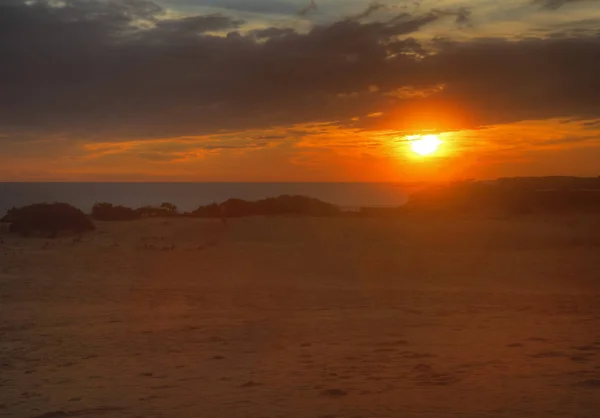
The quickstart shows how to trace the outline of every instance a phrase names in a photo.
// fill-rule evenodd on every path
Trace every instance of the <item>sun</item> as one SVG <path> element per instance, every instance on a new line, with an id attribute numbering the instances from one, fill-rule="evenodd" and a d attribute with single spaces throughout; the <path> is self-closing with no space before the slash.
<path id="1" fill-rule="evenodd" d="M 422 156 L 430 155 L 436 152 L 438 148 L 442 143 L 438 136 L 433 134 L 429 134 L 427 135 L 419 136 L 415 136 L 409 137 L 411 147 L 412 151 Z"/>

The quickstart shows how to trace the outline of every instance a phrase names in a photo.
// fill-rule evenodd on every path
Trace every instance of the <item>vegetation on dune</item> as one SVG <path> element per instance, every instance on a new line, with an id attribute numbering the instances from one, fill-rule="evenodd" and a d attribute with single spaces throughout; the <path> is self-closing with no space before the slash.
<path id="1" fill-rule="evenodd" d="M 498 211 L 511 215 L 535 213 L 600 212 L 600 179 L 578 179 L 558 177 L 559 178 L 520 178 L 502 179 L 491 182 L 461 182 L 431 187 L 412 194 L 402 211 L 413 213 L 471 213 L 493 211 Z"/>
<path id="2" fill-rule="evenodd" d="M 390 218 L 415 214 L 483 214 L 494 213 L 510 215 L 553 213 L 586 212 L 600 213 L 600 178 L 545 177 L 541 178 L 510 178 L 491 181 L 470 181 L 423 187 L 411 194 L 407 203 L 401 207 L 364 207 L 354 211 L 343 211 L 337 206 L 311 197 L 284 195 L 253 201 L 234 199 L 202 206 L 190 212 L 180 213 L 175 205 L 165 202 L 158 206 L 146 206 L 135 209 L 103 202 L 94 204 L 90 216 L 97 221 L 125 221 L 151 217 L 231 218 L 251 216 L 321 216 L 325 217 L 346 216 L 377 218 Z M 93 228 L 93 224 L 83 212 L 67 204 L 61 203 L 48 204 L 43 203 L 10 210 L 2 220 L 11 224 L 12 231 L 26 233 L 37 231 L 52 233 L 63 230 L 83 231 Z"/>
<path id="3" fill-rule="evenodd" d="M 63 232 L 71 232 L 80 233 L 94 229 L 94 224 L 86 214 L 80 210 L 66 203 L 41 203 L 17 208 L 12 208 L 7 213 L 0 221 L 10 224 L 10 232 L 19 233 L 25 235 L 40 235 L 54 237 Z"/>
<path id="4" fill-rule="evenodd" d="M 256 206 L 257 210 L 260 214 L 269 215 L 292 214 L 316 216 L 335 216 L 341 213 L 340 209 L 335 205 L 313 198 L 302 196 L 295 196 L 284 195 L 274 198 L 269 198 L 257 201 Z"/>
<path id="5" fill-rule="evenodd" d="M 315 216 L 335 216 L 341 213 L 340 209 L 336 206 L 310 197 L 282 195 L 274 198 L 268 198 L 256 201 L 248 201 L 240 199 L 230 199 L 219 204 L 215 203 L 199 207 L 191 212 L 179 213 L 176 206 L 170 203 L 166 202 L 157 207 L 153 206 L 146 206 L 135 209 L 122 206 L 116 206 L 109 203 L 95 203 L 91 213 L 93 219 L 100 221 L 122 221 L 133 220 L 148 217 L 170 217 L 179 216 L 203 218 L 239 217 L 252 216 L 296 215 Z"/>
<path id="6" fill-rule="evenodd" d="M 204 206 L 201 206 L 192 212 L 188 214 L 189 216 L 203 218 L 217 218 L 221 216 L 221 211 L 220 206 L 216 203 Z"/>
<path id="7" fill-rule="evenodd" d="M 116 206 L 110 203 L 100 202 L 102 203 L 97 203 L 92 207 L 91 215 L 94 220 L 103 221 L 123 221 L 134 220 L 140 218 L 140 213 L 133 209 L 124 206 L 118 205 Z"/>
<path id="8" fill-rule="evenodd" d="M 321 201 L 317 199 L 304 196 L 299 196 L 281 195 L 283 196 L 263 199 L 256 201 L 247 201 L 240 199 L 230 199 L 220 204 L 213 203 L 213 204 L 200 207 L 187 215 L 194 217 L 222 217 L 265 216 L 288 215 L 327 216 L 335 216 L 341 213 L 340 209 L 335 205 Z"/>
<path id="9" fill-rule="evenodd" d="M 153 206 L 146 206 L 136 209 L 138 217 L 170 217 L 179 215 L 176 205 L 166 202 L 157 207 Z"/>
<path id="10" fill-rule="evenodd" d="M 178 207 L 173 204 L 166 202 L 157 207 L 153 206 L 145 206 L 135 209 L 119 205 L 114 205 L 110 203 L 102 202 L 94 204 L 91 213 L 92 218 L 99 221 L 126 221 L 149 217 L 169 217 L 178 215 L 177 208 Z"/>

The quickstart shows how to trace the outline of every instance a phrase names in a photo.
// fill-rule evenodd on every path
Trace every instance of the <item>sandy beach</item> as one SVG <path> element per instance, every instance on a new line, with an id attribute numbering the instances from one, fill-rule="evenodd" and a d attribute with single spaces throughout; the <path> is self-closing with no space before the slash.
<path id="1" fill-rule="evenodd" d="M 176 219 L 97 224 L 97 230 L 79 237 L 47 239 L 0 235 L 0 416 L 25 418 L 70 416 L 214 418 L 531 417 L 595 417 L 600 411 L 600 222 L 588 216 L 538 219 L 368 219 L 252 218 L 231 220 L 225 227 L 217 220 Z"/>

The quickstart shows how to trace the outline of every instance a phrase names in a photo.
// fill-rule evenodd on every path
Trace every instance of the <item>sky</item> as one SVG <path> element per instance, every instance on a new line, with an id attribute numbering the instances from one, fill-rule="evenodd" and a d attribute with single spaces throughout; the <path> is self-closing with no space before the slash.
<path id="1" fill-rule="evenodd" d="M 600 0 L 423 0 L 419 1 L 301 0 L 0 0 L 0 181 L 439 181 L 481 178 L 559 175 L 600 176 Z M 443 142 L 436 153 L 422 157 L 410 151 L 410 137 L 435 133 Z"/>

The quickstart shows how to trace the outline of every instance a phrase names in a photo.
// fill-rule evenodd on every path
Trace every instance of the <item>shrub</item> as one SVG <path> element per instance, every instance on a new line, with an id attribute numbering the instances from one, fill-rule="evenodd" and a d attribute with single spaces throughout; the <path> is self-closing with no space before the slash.
<path id="1" fill-rule="evenodd" d="M 177 208 L 176 206 L 167 202 L 163 202 L 159 207 L 151 206 L 146 206 L 136 209 L 136 212 L 142 217 L 172 217 L 178 215 Z"/>
<path id="2" fill-rule="evenodd" d="M 109 203 L 96 203 L 92 209 L 91 215 L 93 219 L 101 221 L 125 221 L 132 220 L 140 218 L 140 212 L 130 208 L 122 206 L 115 206 Z"/>
<path id="3" fill-rule="evenodd" d="M 66 203 L 41 203 L 17 208 L 13 208 L 8 211 L 6 215 L 0 221 L 11 223 L 10 231 L 16 233 L 20 233 L 24 235 L 39 234 L 55 237 L 58 233 L 66 231 L 80 233 L 94 229 L 93 223 L 85 213 L 78 209 Z"/>
<path id="4" fill-rule="evenodd" d="M 317 199 L 299 195 L 292 196 L 288 195 L 282 195 L 278 197 L 264 199 L 256 202 L 257 208 L 257 212 L 263 215 L 286 215 L 291 214 L 315 216 L 332 216 L 339 215 L 340 211 L 338 207 L 332 204 L 321 201 Z"/>
<path id="5" fill-rule="evenodd" d="M 224 202 L 219 205 L 222 212 L 224 216 L 229 217 L 237 217 L 250 216 L 258 214 L 256 204 L 255 202 L 246 201 L 241 199 L 233 198 L 235 199 L 230 199 Z"/>
<path id="6" fill-rule="evenodd" d="M 254 202 L 240 199 L 230 199 L 220 204 L 213 203 L 207 206 L 202 206 L 189 214 L 190 216 L 199 217 L 238 217 L 260 215 L 268 216 L 281 215 L 333 216 L 340 215 L 341 211 L 337 206 L 321 201 L 317 199 L 304 196 L 297 196 L 283 195 L 278 197 L 262 199 Z"/>
<path id="7" fill-rule="evenodd" d="M 201 206 L 188 214 L 193 217 L 208 218 L 216 218 L 221 216 L 221 211 L 219 205 L 216 203 L 205 206 Z"/>
<path id="8" fill-rule="evenodd" d="M 170 214 L 176 214 L 178 210 L 177 206 L 171 203 L 167 202 L 163 202 L 160 206 L 160 209 Z"/>

